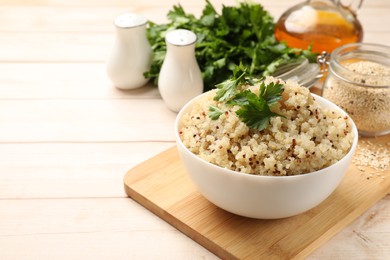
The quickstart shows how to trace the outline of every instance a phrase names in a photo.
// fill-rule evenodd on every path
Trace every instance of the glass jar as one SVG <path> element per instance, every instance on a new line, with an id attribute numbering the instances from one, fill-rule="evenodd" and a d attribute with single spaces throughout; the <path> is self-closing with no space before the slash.
<path id="1" fill-rule="evenodd" d="M 370 136 L 376 136 L 390 133 L 390 46 L 375 44 L 354 43 L 342 46 L 334 50 L 331 55 L 328 70 L 328 74 L 324 83 L 322 95 L 345 110 L 351 117 L 354 121 L 361 135 Z"/>
<path id="2" fill-rule="evenodd" d="M 319 78 L 322 78 L 322 74 L 320 72 L 320 68 L 317 63 L 310 63 L 307 58 L 299 58 L 287 64 L 281 66 L 276 69 L 272 76 L 283 80 L 284 81 L 290 80 L 296 82 L 300 85 L 309 88 L 315 85 Z"/>

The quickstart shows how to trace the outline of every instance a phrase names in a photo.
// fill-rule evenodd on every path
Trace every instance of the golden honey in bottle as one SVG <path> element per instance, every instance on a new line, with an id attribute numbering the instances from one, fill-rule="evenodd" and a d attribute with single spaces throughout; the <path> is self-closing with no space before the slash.
<path id="1" fill-rule="evenodd" d="M 362 4 L 362 0 L 353 0 L 349 6 L 342 5 L 341 0 L 308 0 L 289 9 L 279 19 L 275 28 L 275 36 L 278 41 L 284 41 L 288 46 L 303 49 L 307 49 L 311 44 L 313 52 L 319 52 L 326 51 L 329 53 L 334 49 L 340 46 L 348 43 L 361 42 L 363 35 L 363 30 L 361 25 L 356 16 L 356 12 Z"/>

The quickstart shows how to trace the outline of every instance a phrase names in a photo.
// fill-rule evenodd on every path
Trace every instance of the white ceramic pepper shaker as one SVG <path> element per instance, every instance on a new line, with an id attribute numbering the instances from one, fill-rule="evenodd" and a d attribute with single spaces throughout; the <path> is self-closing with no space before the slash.
<path id="1" fill-rule="evenodd" d="M 159 75 L 158 84 L 158 88 L 162 97 L 168 108 L 173 111 L 177 112 L 190 100 L 203 92 L 203 80 L 195 55 L 195 50 L 196 34 L 188 30 L 178 29 L 167 33 L 165 38 L 167 46 L 167 52 Z"/>
<path id="2" fill-rule="evenodd" d="M 146 28 L 147 20 L 145 17 L 132 13 L 126 13 L 116 17 L 114 20 L 114 24 L 116 28 L 116 38 L 110 54 L 107 61 L 107 74 L 116 87 L 122 89 L 132 89 L 141 87 L 146 84 L 148 80 L 142 74 L 149 69 L 151 63 L 152 51 L 149 43 L 146 37 Z"/>

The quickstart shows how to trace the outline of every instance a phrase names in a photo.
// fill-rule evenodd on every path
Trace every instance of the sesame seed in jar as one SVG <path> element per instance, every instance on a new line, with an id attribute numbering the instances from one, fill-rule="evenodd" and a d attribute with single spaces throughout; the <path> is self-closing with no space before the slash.
<path id="1" fill-rule="evenodd" d="M 325 83 L 323 90 L 323 96 L 336 104 L 345 110 L 349 114 L 356 124 L 360 134 L 367 135 L 380 135 L 390 132 L 390 65 L 369 61 L 361 61 L 351 62 L 342 65 L 351 72 L 348 76 L 348 80 L 343 80 L 339 77 L 335 76 L 330 73 Z M 370 72 L 370 76 L 366 74 Z"/>

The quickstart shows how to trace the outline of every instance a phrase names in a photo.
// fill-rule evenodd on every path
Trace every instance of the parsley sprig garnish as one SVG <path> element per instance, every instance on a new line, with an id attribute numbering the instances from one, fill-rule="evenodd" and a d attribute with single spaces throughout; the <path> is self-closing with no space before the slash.
<path id="1" fill-rule="evenodd" d="M 239 106 L 240 108 L 236 111 L 236 115 L 250 128 L 259 130 L 260 131 L 265 129 L 268 127 L 271 117 L 276 116 L 283 116 L 271 111 L 270 106 L 280 100 L 284 89 L 282 84 L 272 82 L 268 84 L 262 82 L 259 87 L 259 94 L 257 95 L 250 90 L 243 87 L 259 82 L 258 79 L 247 77 L 247 70 L 240 65 L 235 70 L 233 77 L 217 85 L 218 89 L 214 98 L 215 101 L 219 102 L 223 102 L 228 106 Z M 213 120 L 217 120 L 223 112 L 220 108 L 212 105 L 209 109 L 209 117 Z"/>
<path id="2" fill-rule="evenodd" d="M 209 117 L 213 120 L 217 120 L 223 112 L 223 111 L 215 106 L 211 105 L 210 104 L 209 111 Z"/>
<path id="3" fill-rule="evenodd" d="M 216 85 L 216 87 L 218 90 L 215 97 L 214 96 L 214 100 L 222 102 L 223 101 L 227 101 L 231 100 L 234 95 L 235 97 L 235 95 L 239 89 L 238 88 L 246 84 L 254 84 L 253 79 L 246 77 L 248 74 L 248 69 L 241 64 L 240 65 L 235 67 L 233 71 L 233 77 L 228 79 L 221 83 Z"/>

